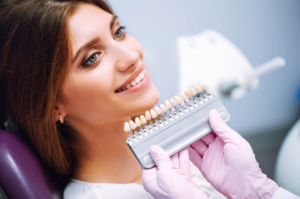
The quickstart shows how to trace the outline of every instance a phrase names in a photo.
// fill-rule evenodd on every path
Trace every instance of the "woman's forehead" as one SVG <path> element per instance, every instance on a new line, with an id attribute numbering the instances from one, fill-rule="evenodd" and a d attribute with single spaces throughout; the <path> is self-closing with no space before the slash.
<path id="1" fill-rule="evenodd" d="M 113 15 L 94 5 L 86 3 L 81 3 L 78 7 L 74 13 L 70 17 L 69 21 L 69 25 L 73 46 L 73 50 L 77 51 L 77 50 L 92 38 L 97 36 L 101 38 L 101 35 L 105 34 L 110 33 L 110 23 L 113 17 Z"/>

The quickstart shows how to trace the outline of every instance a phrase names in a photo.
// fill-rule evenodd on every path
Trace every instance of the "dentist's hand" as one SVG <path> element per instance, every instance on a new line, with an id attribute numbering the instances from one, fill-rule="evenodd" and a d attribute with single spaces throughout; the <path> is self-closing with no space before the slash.
<path id="1" fill-rule="evenodd" d="M 266 175 L 262 173 L 256 160 L 252 149 L 248 142 L 244 139 L 236 132 L 229 127 L 227 125 L 220 117 L 218 112 L 216 110 L 212 110 L 209 114 L 209 121 L 213 132 L 207 135 L 194 143 L 188 148 L 191 160 L 201 171 L 204 177 L 220 192 L 229 198 L 266 199 L 271 199 L 279 187 L 273 180 L 268 179 Z"/>
<path id="2" fill-rule="evenodd" d="M 190 174 L 190 165 L 189 154 L 187 148 L 177 153 L 170 158 L 163 149 L 158 146 L 152 146 L 150 149 L 150 153 L 156 165 L 156 166 L 150 169 L 142 169 L 143 177 L 143 183 L 145 190 L 151 194 L 155 199 L 207 199 L 207 195 L 202 191 L 198 189 L 191 179 Z"/>

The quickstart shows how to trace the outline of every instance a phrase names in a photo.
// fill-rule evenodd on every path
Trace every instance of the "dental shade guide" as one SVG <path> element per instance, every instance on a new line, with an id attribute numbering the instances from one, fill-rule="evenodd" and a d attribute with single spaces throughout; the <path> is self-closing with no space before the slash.
<path id="1" fill-rule="evenodd" d="M 143 130 L 141 126 L 141 122 L 139 118 L 137 117 L 136 116 L 135 121 L 136 126 L 138 126 L 140 130 L 139 133 L 139 135 L 142 135 L 142 132 L 144 132 L 146 137 L 148 135 L 145 130 Z"/>
<path id="2" fill-rule="evenodd" d="M 141 124 L 143 124 L 145 128 L 143 129 L 146 136 L 148 135 L 148 132 L 152 133 L 150 132 L 152 131 L 150 131 L 148 126 L 146 124 L 147 122 L 144 116 L 142 114 L 140 117 Z"/>
<path id="3" fill-rule="evenodd" d="M 146 119 L 142 114 L 140 118 L 136 118 L 136 124 L 132 121 L 125 123 L 124 130 L 129 133 L 129 137 L 126 141 L 128 146 L 142 167 L 147 168 L 151 168 L 156 165 L 153 161 L 149 152 L 149 148 L 153 145 L 158 145 L 164 149 L 169 156 L 171 156 L 181 150 L 188 146 L 212 131 L 208 119 L 208 114 L 212 109 L 216 109 L 219 113 L 221 117 L 225 122 L 229 122 L 230 116 L 227 110 L 217 95 L 206 91 L 206 86 L 200 84 L 193 87 L 190 90 L 180 94 L 180 97 L 176 96 L 169 101 L 166 101 L 165 105 L 161 104 L 160 107 L 155 107 L 145 113 Z M 134 132 L 135 136 L 130 133 L 130 127 Z M 139 133 L 136 131 L 137 125 L 140 129 Z M 141 128 L 141 124 L 145 125 L 145 129 Z M 151 123 L 147 125 L 147 119 Z M 151 119 L 156 121 L 153 124 Z"/>

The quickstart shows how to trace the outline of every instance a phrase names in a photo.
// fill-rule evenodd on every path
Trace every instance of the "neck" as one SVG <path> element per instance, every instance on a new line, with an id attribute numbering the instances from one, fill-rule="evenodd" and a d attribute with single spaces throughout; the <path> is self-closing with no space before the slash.
<path id="1" fill-rule="evenodd" d="M 118 183 L 122 184 L 129 183 L 135 183 L 142 184 L 140 165 L 135 158 L 126 144 L 126 140 L 128 137 L 128 133 L 124 132 L 123 128 L 126 121 L 130 121 L 128 117 L 123 119 L 95 127 L 80 125 L 82 126 L 77 125 L 75 129 L 79 132 L 79 136 L 77 140 L 75 152 L 75 166 L 73 172 L 73 177 L 76 179 L 88 182 L 101 183 Z"/>

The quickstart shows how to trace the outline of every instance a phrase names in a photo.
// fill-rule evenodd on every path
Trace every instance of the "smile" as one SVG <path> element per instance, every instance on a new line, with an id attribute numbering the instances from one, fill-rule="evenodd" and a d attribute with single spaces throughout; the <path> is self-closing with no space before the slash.
<path id="1" fill-rule="evenodd" d="M 121 88 L 117 90 L 116 89 L 116 93 L 129 89 L 129 88 L 137 86 L 144 78 L 145 77 L 145 73 L 142 71 L 135 79 L 131 81 L 131 83 L 126 85 L 126 86 Z"/>

